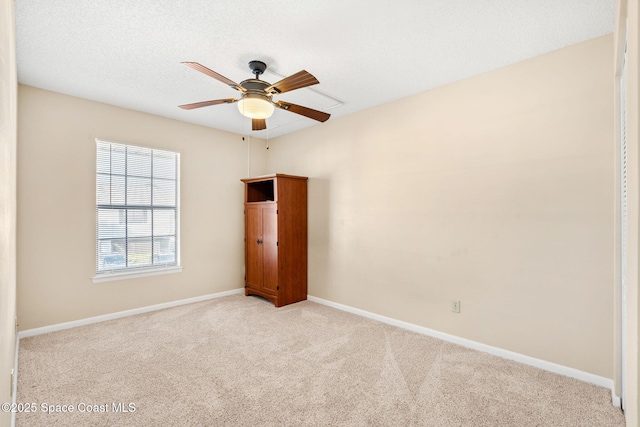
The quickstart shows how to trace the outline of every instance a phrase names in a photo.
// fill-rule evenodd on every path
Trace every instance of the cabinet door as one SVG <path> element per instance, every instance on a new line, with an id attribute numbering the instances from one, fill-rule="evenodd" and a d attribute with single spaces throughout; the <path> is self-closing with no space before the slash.
<path id="1" fill-rule="evenodd" d="M 261 289 L 263 278 L 263 252 L 261 243 L 262 237 L 262 208 L 259 206 L 245 206 L 245 232 L 246 258 L 245 262 L 246 268 L 246 285 L 257 290 Z"/>
<path id="2" fill-rule="evenodd" d="M 262 236 L 263 278 L 263 291 L 275 295 L 277 294 L 278 286 L 278 244 L 277 221 L 277 213 L 276 206 L 267 206 L 262 209 Z"/>

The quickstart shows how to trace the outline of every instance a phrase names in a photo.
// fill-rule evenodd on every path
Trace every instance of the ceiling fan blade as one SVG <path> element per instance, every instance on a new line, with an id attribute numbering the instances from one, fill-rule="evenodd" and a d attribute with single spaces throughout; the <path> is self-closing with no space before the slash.
<path id="1" fill-rule="evenodd" d="M 322 122 L 326 121 L 330 118 L 330 114 L 321 111 L 298 105 L 281 101 L 279 101 L 275 104 L 280 108 L 297 114 L 299 114 L 309 118 Z"/>
<path id="2" fill-rule="evenodd" d="M 253 118 L 252 121 L 252 129 L 253 131 L 257 131 L 266 129 L 266 119 L 261 119 Z"/>
<path id="3" fill-rule="evenodd" d="M 191 68 L 203 73 L 233 88 L 244 93 L 246 89 L 229 79 L 206 67 L 196 62 L 181 62 Z"/>
<path id="4" fill-rule="evenodd" d="M 272 85 L 266 88 L 265 87 L 265 91 L 273 93 L 282 93 L 309 86 L 314 85 L 320 82 L 311 74 L 304 70 L 302 71 L 287 77 Z"/>
<path id="5" fill-rule="evenodd" d="M 194 103 L 181 105 L 178 107 L 187 110 L 209 106 L 221 104 L 226 103 L 232 103 L 237 101 L 237 99 L 233 98 L 229 98 L 225 99 L 221 99 Z"/>

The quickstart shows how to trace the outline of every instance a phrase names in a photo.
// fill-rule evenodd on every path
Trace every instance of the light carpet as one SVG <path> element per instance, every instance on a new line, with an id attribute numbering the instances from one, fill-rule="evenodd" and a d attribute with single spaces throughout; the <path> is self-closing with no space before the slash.
<path id="1" fill-rule="evenodd" d="M 439 426 L 624 426 L 623 413 L 611 404 L 610 390 L 459 346 L 307 301 L 279 308 L 260 298 L 235 295 L 33 337 L 20 340 L 18 402 L 35 404 L 37 411 L 17 414 L 16 426 Z M 44 413 L 44 405 L 71 405 L 73 413 Z M 92 409 L 106 408 L 107 412 L 85 412 Z"/>

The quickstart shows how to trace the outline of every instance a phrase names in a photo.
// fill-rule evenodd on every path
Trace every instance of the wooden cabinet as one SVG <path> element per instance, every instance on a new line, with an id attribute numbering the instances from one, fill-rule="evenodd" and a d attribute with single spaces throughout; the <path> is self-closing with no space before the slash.
<path id="1" fill-rule="evenodd" d="M 245 295 L 259 295 L 273 302 L 278 307 L 307 299 L 307 178 L 303 177 L 279 174 L 275 174 L 242 180 L 245 188 L 244 200 L 245 224 Z"/>

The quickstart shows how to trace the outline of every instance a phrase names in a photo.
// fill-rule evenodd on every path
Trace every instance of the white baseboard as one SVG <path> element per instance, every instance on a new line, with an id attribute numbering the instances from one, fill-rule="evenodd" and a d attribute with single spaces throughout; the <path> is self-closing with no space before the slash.
<path id="1" fill-rule="evenodd" d="M 241 288 L 232 290 L 169 302 L 122 311 L 73 321 L 20 331 L 18 333 L 19 339 L 72 328 L 134 315 L 178 306 L 212 299 L 240 293 L 244 292 L 244 288 Z"/>
<path id="2" fill-rule="evenodd" d="M 610 389 L 612 394 L 612 404 L 617 407 L 621 406 L 620 397 L 615 395 L 613 380 L 573 368 L 525 355 L 456 336 L 377 314 L 320 298 L 308 295 L 307 300 L 314 302 L 394 326 L 412 331 L 493 355 L 551 372 Z"/>
<path id="3" fill-rule="evenodd" d="M 612 386 L 611 390 L 612 396 L 612 403 L 614 407 L 622 408 L 621 407 L 621 397 L 617 396 L 614 391 Z"/>

